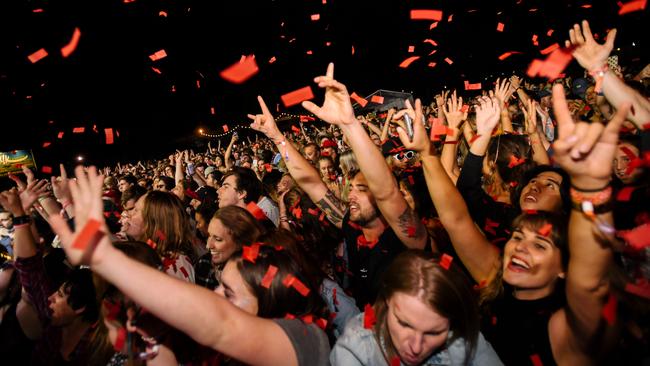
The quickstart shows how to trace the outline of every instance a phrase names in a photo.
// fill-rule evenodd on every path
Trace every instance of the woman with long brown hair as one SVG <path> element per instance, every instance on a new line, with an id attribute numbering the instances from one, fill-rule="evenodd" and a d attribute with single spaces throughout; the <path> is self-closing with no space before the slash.
<path id="1" fill-rule="evenodd" d="M 407 365 L 436 364 L 467 365 L 501 365 L 500 360 L 490 345 L 479 332 L 479 318 L 476 298 L 468 282 L 460 270 L 447 261 L 447 256 L 440 256 L 417 250 L 410 250 L 399 255 L 383 275 L 377 300 L 373 307 L 367 306 L 364 313 L 350 320 L 343 335 L 339 338 L 330 355 L 330 362 L 335 365 L 391 365 L 399 363 Z"/>

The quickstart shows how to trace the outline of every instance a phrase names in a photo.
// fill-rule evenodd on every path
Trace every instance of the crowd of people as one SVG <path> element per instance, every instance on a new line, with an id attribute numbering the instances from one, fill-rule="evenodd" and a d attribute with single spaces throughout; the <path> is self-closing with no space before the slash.
<path id="1" fill-rule="evenodd" d="M 16 187 L 0 193 L 0 255 L 0 358 L 20 364 L 49 365 L 535 365 L 641 364 L 650 360 L 650 191 L 648 175 L 650 139 L 650 65 L 634 75 L 612 63 L 615 29 L 603 44 L 595 41 L 586 21 L 570 29 L 567 44 L 585 73 L 539 83 L 515 75 L 498 80 L 474 98 L 443 91 L 429 104 L 407 99 L 402 109 L 356 116 L 346 86 L 335 78 L 333 63 L 313 81 L 326 92 L 322 104 L 305 100 L 301 105 L 319 121 L 301 124 L 299 130 L 282 132 L 260 95 L 259 110 L 247 115 L 258 137 L 245 139 L 232 132 L 228 146 L 209 144 L 207 152 L 178 151 L 158 161 L 134 162 L 107 167 L 77 166 L 72 177 L 63 169 L 50 179 L 39 179 L 26 167 L 23 176 L 10 176 Z"/>

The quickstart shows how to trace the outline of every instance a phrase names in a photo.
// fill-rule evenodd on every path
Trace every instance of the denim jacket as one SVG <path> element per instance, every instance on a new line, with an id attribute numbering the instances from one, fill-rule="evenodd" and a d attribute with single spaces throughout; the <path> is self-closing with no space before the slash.
<path id="1" fill-rule="evenodd" d="M 337 339 L 343 333 L 347 322 L 361 312 L 356 305 L 354 298 L 347 295 L 338 283 L 327 278 L 323 280 L 320 290 L 320 294 L 325 301 L 331 314 L 337 315 L 333 318 L 334 334 Z M 334 291 L 336 291 L 336 299 L 334 296 Z"/>
<path id="2" fill-rule="evenodd" d="M 359 365 L 388 366 L 372 330 L 363 327 L 363 312 L 349 321 L 343 335 L 337 341 L 330 354 L 330 361 L 332 365 L 353 366 Z M 422 365 L 442 365 L 459 366 L 464 365 L 465 353 L 465 339 L 457 339 L 444 349 L 432 354 Z M 485 365 L 490 366 L 503 364 L 490 344 L 484 338 L 480 332 L 475 353 L 469 365 L 480 366 Z M 451 331 L 448 336 L 451 338 Z"/>

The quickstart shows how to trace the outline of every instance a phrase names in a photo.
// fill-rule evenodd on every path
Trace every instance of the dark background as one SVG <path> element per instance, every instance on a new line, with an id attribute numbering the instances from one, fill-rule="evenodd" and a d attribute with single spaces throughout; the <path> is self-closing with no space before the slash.
<path id="1" fill-rule="evenodd" d="M 427 101 L 443 87 L 462 89 L 463 81 L 478 82 L 492 81 L 498 75 L 524 72 L 533 58 L 545 58 L 538 51 L 568 38 L 569 25 L 588 18 L 594 32 L 602 36 L 608 27 L 619 28 L 616 46 L 623 65 L 639 71 L 649 59 L 641 54 L 647 47 L 647 10 L 618 17 L 616 1 L 543 0 L 461 1 L 377 1 L 357 0 L 297 1 L 137 0 L 128 4 L 118 0 L 30 1 L 2 1 L 0 5 L 0 151 L 32 149 L 40 165 L 54 165 L 60 161 L 71 163 L 76 156 L 83 155 L 87 163 L 99 164 L 162 157 L 177 148 L 203 148 L 208 140 L 197 135 L 199 127 L 216 134 L 224 133 L 220 125 L 247 124 L 246 113 L 257 113 L 256 94 L 261 94 L 273 110 L 283 94 L 312 83 L 313 77 L 324 73 L 328 61 L 335 61 L 335 77 L 363 97 L 379 89 L 413 92 Z M 250 53 L 255 55 L 261 71 L 242 85 L 231 84 L 219 77 L 219 72 Z M 430 21 L 410 21 L 410 9 L 441 9 L 444 14 L 436 29 L 429 30 Z M 61 58 L 60 48 L 68 43 L 76 26 L 82 31 L 78 47 L 69 58 Z M 105 145 L 103 129 L 111 127 L 120 132 L 113 145 Z M 50 55 L 33 65 L 27 56 L 44 47 Z M 423 56 L 406 70 L 398 67 L 401 61 L 412 55 Z M 169 56 L 153 63 L 148 56 L 163 48 Z M 524 52 L 501 61 L 496 58 L 507 50 Z M 435 47 L 421 41 L 428 38 L 438 42 L 437 53 L 427 56 Z M 299 105 L 287 110 L 280 106 L 279 112 L 303 113 Z M 85 134 L 72 134 L 72 127 L 86 127 Z M 539 47 L 532 46 L 531 35 L 538 34 Z M 497 21 L 505 24 L 505 32 L 496 32 Z M 322 92 L 314 88 L 316 102 L 322 101 Z M 311 22 L 310 15 L 320 13 L 320 20 Z M 407 53 L 408 45 L 416 46 L 414 54 Z M 443 58 L 450 57 L 455 63 L 449 66 Z M 64 139 L 56 139 L 59 131 L 65 132 Z M 437 62 L 436 68 L 426 67 L 429 62 Z M 163 75 L 156 74 L 151 67 L 159 68 Z M 53 143 L 47 148 L 41 148 L 45 141 Z M 548 38 L 547 30 L 553 28 L 555 32 Z M 270 57 L 276 57 L 276 63 L 268 64 Z M 578 72 L 576 62 L 569 69 Z M 452 23 L 446 20 L 453 13 Z M 95 124 L 99 133 L 92 132 Z"/>

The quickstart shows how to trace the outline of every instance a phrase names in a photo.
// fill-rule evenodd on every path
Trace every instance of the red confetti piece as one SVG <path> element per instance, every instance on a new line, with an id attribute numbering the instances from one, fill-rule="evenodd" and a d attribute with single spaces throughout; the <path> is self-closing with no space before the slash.
<path id="1" fill-rule="evenodd" d="M 222 125 L 222 127 L 224 132 L 228 132 L 229 130 L 229 126 L 228 128 L 227 124 L 226 124 Z"/>
<path id="2" fill-rule="evenodd" d="M 436 63 L 435 62 L 431 62 L 428 64 L 429 65 L 427 66 L 432 68 L 436 66 Z"/>
<path id="3" fill-rule="evenodd" d="M 422 42 L 424 43 L 428 43 L 432 45 L 433 46 L 438 46 L 437 42 L 433 41 L 435 40 L 430 39 L 426 39 Z M 435 52 L 437 51 L 432 51 Z"/>
<path id="4" fill-rule="evenodd" d="M 250 78 L 257 73 L 259 69 L 256 63 L 254 55 L 249 56 L 245 56 L 244 59 L 237 62 L 220 72 L 220 76 L 224 79 L 232 83 L 239 84 L 244 82 Z"/>
<path id="5" fill-rule="evenodd" d="M 409 184 L 414 185 L 415 185 L 415 183 L 414 179 L 412 175 L 408 175 L 407 180 L 408 178 Z"/>
<path id="6" fill-rule="evenodd" d="M 319 215 L 319 211 L 320 210 L 316 209 L 309 208 L 308 211 L 308 213 L 314 216 L 315 216 Z"/>
<path id="7" fill-rule="evenodd" d="M 307 324 L 312 324 L 313 322 L 313 315 L 309 314 L 302 317 L 301 316 L 301 320 Z"/>
<path id="8" fill-rule="evenodd" d="M 549 29 L 546 34 L 550 37 L 553 33 L 554 31 L 553 29 Z"/>
<path id="9" fill-rule="evenodd" d="M 261 286 L 266 288 L 269 289 L 272 283 L 272 282 L 278 271 L 278 268 L 272 265 L 269 265 L 268 269 L 261 282 Z"/>
<path id="10" fill-rule="evenodd" d="M 549 54 L 554 51 L 560 48 L 559 44 L 557 43 L 555 43 L 540 51 L 541 54 L 545 55 Z"/>
<path id="11" fill-rule="evenodd" d="M 157 245 L 157 243 L 156 243 L 152 240 L 151 239 L 147 239 L 146 244 L 152 248 L 152 249 L 156 249 Z"/>
<path id="12" fill-rule="evenodd" d="M 320 318 L 318 318 L 315 322 L 316 325 L 323 330 L 326 330 L 327 326 L 328 323 L 326 319 Z"/>
<path id="13" fill-rule="evenodd" d="M 416 227 L 412 226 L 409 226 L 407 229 L 407 236 L 411 238 L 414 237 L 415 237 L 416 231 Z"/>
<path id="14" fill-rule="evenodd" d="M 274 63 L 276 61 L 276 57 L 274 56 L 270 58 L 268 62 L 270 64 Z"/>
<path id="15" fill-rule="evenodd" d="M 585 4 L 580 6 L 583 8 L 588 9 L 592 7 L 592 5 L 590 4 Z"/>
<path id="16" fill-rule="evenodd" d="M 112 128 L 106 128 L 104 129 L 105 137 L 105 142 L 108 146 L 109 145 L 114 143 L 113 130 Z"/>
<path id="17" fill-rule="evenodd" d="M 77 128 L 73 128 L 73 133 L 83 133 L 85 132 L 85 128 L 83 127 L 75 127 Z"/>
<path id="18" fill-rule="evenodd" d="M 631 230 L 622 231 L 618 232 L 618 236 L 624 239 L 630 246 L 636 250 L 642 250 L 650 245 L 650 223 L 646 223 Z"/>
<path id="19" fill-rule="evenodd" d="M 509 51 L 502 54 L 497 58 L 502 61 L 514 54 L 520 54 L 523 52 L 513 51 Z"/>
<path id="20" fill-rule="evenodd" d="M 630 200 L 632 195 L 632 194 L 636 188 L 637 187 L 632 187 L 628 186 L 623 188 L 618 192 L 616 197 L 617 201 L 626 202 Z"/>
<path id="21" fill-rule="evenodd" d="M 351 47 L 351 54 L 354 55 L 355 53 L 355 48 L 353 44 Z"/>
<path id="22" fill-rule="evenodd" d="M 283 103 L 287 108 L 302 102 L 303 101 L 313 99 L 314 95 L 310 86 L 307 86 L 285 94 L 280 97 Z"/>
<path id="23" fill-rule="evenodd" d="M 465 90 L 482 90 L 481 83 L 472 83 L 474 84 L 469 83 L 469 81 L 465 80 L 467 81 L 464 81 Z"/>
<path id="24" fill-rule="evenodd" d="M 650 299 L 650 284 L 646 283 L 643 285 L 639 285 L 631 283 L 627 283 L 624 289 L 625 289 L 626 292 L 648 299 Z"/>
<path id="25" fill-rule="evenodd" d="M 152 61 L 156 61 L 161 59 L 167 57 L 167 55 L 164 49 L 162 49 L 160 50 L 149 56 L 149 57 Z"/>
<path id="26" fill-rule="evenodd" d="M 401 365 L 401 361 L 399 357 L 400 356 L 395 356 L 391 359 L 390 364 L 390 366 L 399 366 Z"/>
<path id="27" fill-rule="evenodd" d="M 632 12 L 644 10 L 646 6 L 647 2 L 647 0 L 634 0 L 636 1 L 631 1 L 621 5 L 620 6 L 619 10 L 618 15 L 623 15 Z"/>
<path id="28" fill-rule="evenodd" d="M 443 60 L 449 64 L 449 65 L 453 64 L 453 62 L 450 58 L 446 58 Z"/>
<path id="29" fill-rule="evenodd" d="M 415 47 L 411 45 L 408 47 L 408 53 L 413 53 L 415 51 Z"/>
<path id="30" fill-rule="evenodd" d="M 485 280 L 483 280 L 479 283 L 473 286 L 474 291 L 475 290 L 479 290 L 485 288 L 487 285 L 487 281 Z"/>
<path id="31" fill-rule="evenodd" d="M 307 296 L 309 294 L 310 290 L 307 286 L 304 285 L 301 281 L 294 277 L 293 281 L 292 282 L 292 287 L 297 291 L 303 296 Z"/>
<path id="32" fill-rule="evenodd" d="M 500 22 L 497 25 L 497 31 L 499 32 L 503 32 L 504 28 L 504 24 Z"/>
<path id="33" fill-rule="evenodd" d="M 605 320 L 609 326 L 613 326 L 615 324 L 617 316 L 617 298 L 610 292 L 608 300 L 602 310 L 602 315 Z"/>
<path id="34" fill-rule="evenodd" d="M 449 23 L 452 22 L 453 18 L 453 14 L 449 15 L 449 16 L 447 20 Z"/>
<path id="35" fill-rule="evenodd" d="M 44 148 L 49 147 L 51 144 L 51 142 L 44 142 L 42 146 Z"/>
<path id="36" fill-rule="evenodd" d="M 534 366 L 543 366 L 543 364 L 539 355 L 537 354 L 532 354 L 534 355 L 530 355 L 530 357 L 531 361 Z"/>
<path id="37" fill-rule="evenodd" d="M 100 221 L 93 219 L 89 219 L 86 223 L 81 231 L 75 239 L 72 245 L 73 248 L 77 249 L 84 250 L 88 245 L 95 246 L 104 235 L 100 230 L 101 225 Z"/>
<path id="38" fill-rule="evenodd" d="M 511 155 L 509 161 L 508 167 L 511 168 L 513 168 L 522 164 L 526 162 L 526 158 L 518 158 L 514 155 Z"/>
<path id="39" fill-rule="evenodd" d="M 69 43 L 65 46 L 61 48 L 61 53 L 64 58 L 66 58 L 71 54 L 74 52 L 77 47 L 79 39 L 81 35 L 80 29 L 76 28 L 74 29 L 73 35 Z"/>
<path id="40" fill-rule="evenodd" d="M 41 171 L 46 174 L 52 174 L 52 168 L 49 166 L 42 166 Z"/>
<path id="41" fill-rule="evenodd" d="M 168 16 L 167 12 L 161 10 L 160 12 L 159 10 L 159 16 L 166 17 Z"/>
<path id="42" fill-rule="evenodd" d="M 266 214 L 264 212 L 255 202 L 251 201 L 252 202 L 249 202 L 246 208 L 257 220 L 263 220 L 267 218 Z"/>
<path id="43" fill-rule="evenodd" d="M 39 61 L 48 55 L 47 51 L 43 48 L 42 48 L 28 56 L 28 58 L 31 63 L 35 63 Z"/>
<path id="44" fill-rule="evenodd" d="M 413 56 L 411 57 L 410 57 L 401 62 L 399 66 L 401 68 L 408 68 L 412 62 L 413 62 L 419 59 L 421 57 L 419 56 Z"/>
<path id="45" fill-rule="evenodd" d="M 159 229 L 160 230 L 156 230 L 156 232 L 154 234 L 158 240 L 163 241 L 167 240 L 166 239 L 166 235 L 163 232 L 163 231 Z"/>
<path id="46" fill-rule="evenodd" d="M 158 68 L 151 66 L 151 69 L 158 74 L 162 74 L 162 72 Z"/>
<path id="47" fill-rule="evenodd" d="M 453 257 L 449 255 L 443 253 L 439 263 L 441 267 L 445 269 L 446 270 L 448 270 L 453 260 Z"/>
<path id="48" fill-rule="evenodd" d="M 292 131 L 296 133 L 300 133 L 302 131 L 297 127 L 292 125 L 291 127 Z"/>
<path id="49" fill-rule="evenodd" d="M 551 233 L 553 227 L 552 224 L 548 223 L 545 223 L 538 231 L 538 233 L 543 236 L 546 237 Z"/>
<path id="50" fill-rule="evenodd" d="M 285 319 L 294 319 L 296 318 L 293 314 L 289 313 L 288 312 L 285 316 Z"/>
<path id="51" fill-rule="evenodd" d="M 338 288 L 334 287 L 332 292 L 332 296 L 334 305 L 338 305 L 339 303 L 337 299 L 337 289 Z"/>
<path id="52" fill-rule="evenodd" d="M 411 10 L 410 13 L 410 19 L 413 20 L 431 20 L 438 21 L 442 20 L 443 14 L 443 12 L 439 10 L 425 10 L 419 9 L 421 10 Z"/>
<path id="53" fill-rule="evenodd" d="M 320 14 L 312 14 L 311 16 L 311 20 L 314 21 L 318 21 L 320 18 Z"/>
<path id="54" fill-rule="evenodd" d="M 258 244 L 254 244 L 250 246 L 243 246 L 243 249 L 242 258 L 254 264 L 259 254 L 259 249 L 260 245 Z"/>
<path id="55" fill-rule="evenodd" d="M 300 122 L 311 122 L 315 121 L 315 118 L 310 116 L 302 115 L 300 115 L 299 118 L 300 118 Z"/>
<path id="56" fill-rule="evenodd" d="M 470 140 L 469 143 L 470 145 L 474 142 L 480 137 L 482 136 L 479 134 L 474 135 Z"/>
<path id="57" fill-rule="evenodd" d="M 366 304 L 364 308 L 364 328 L 366 329 L 370 329 L 375 325 L 376 321 L 377 321 L 375 312 L 372 306 L 368 304 Z"/>
<path id="58" fill-rule="evenodd" d="M 438 22 L 435 22 L 431 24 L 429 28 L 431 30 L 437 27 L 438 26 Z"/>
<path id="59" fill-rule="evenodd" d="M 33 13 L 42 13 L 43 11 L 43 9 L 41 8 L 36 8 L 38 9 L 33 9 Z"/>
<path id="60" fill-rule="evenodd" d="M 118 330 L 117 335 L 114 346 L 115 351 L 119 352 L 123 351 L 124 344 L 127 337 L 127 332 L 125 328 L 121 326 Z"/>
<path id="61" fill-rule="evenodd" d="M 350 95 L 350 98 L 357 102 L 361 107 L 365 107 L 367 105 L 368 101 L 365 99 L 361 97 L 354 92 Z"/>
<path id="62" fill-rule="evenodd" d="M 384 103 L 384 97 L 382 96 L 381 96 L 376 95 L 372 96 L 370 101 L 373 103 L 382 104 Z"/>
<path id="63" fill-rule="evenodd" d="M 307 53 L 305 54 L 312 55 L 313 53 L 313 51 L 309 50 L 305 52 Z"/>

